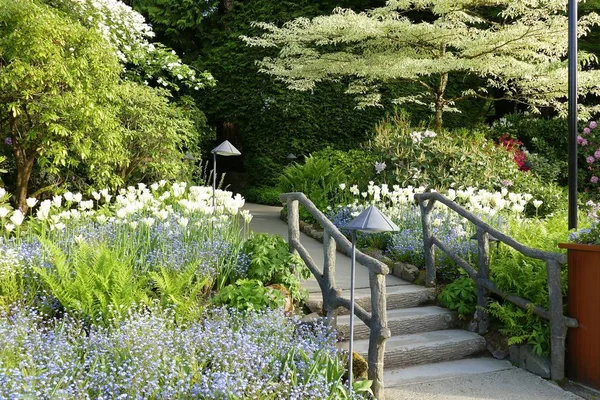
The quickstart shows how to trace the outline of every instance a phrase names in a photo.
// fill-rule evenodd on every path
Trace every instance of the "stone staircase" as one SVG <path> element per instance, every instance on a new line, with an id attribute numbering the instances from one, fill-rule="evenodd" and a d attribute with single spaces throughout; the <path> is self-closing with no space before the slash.
<path id="1" fill-rule="evenodd" d="M 424 365 L 463 359 L 480 355 L 487 350 L 485 339 L 476 333 L 458 329 L 458 318 L 456 313 L 432 304 L 435 296 L 434 289 L 410 284 L 386 287 L 388 318 L 388 325 L 392 335 L 386 342 L 384 361 L 386 371 L 390 371 Z M 369 328 L 356 316 L 354 322 L 354 350 L 366 358 L 368 351 Z M 337 324 L 338 331 L 342 337 L 347 338 L 349 331 L 349 316 L 347 310 L 340 308 Z M 362 305 L 368 312 L 370 309 L 369 288 L 355 290 L 356 303 Z M 307 304 L 310 309 L 317 312 L 321 310 L 320 293 L 312 293 Z M 340 345 L 347 348 L 347 340 Z M 345 291 L 346 296 L 349 297 L 349 293 Z"/>

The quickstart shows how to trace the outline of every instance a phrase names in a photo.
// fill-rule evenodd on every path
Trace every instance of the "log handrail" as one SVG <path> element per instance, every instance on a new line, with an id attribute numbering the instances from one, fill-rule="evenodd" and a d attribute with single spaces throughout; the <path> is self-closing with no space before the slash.
<path id="1" fill-rule="evenodd" d="M 290 251 L 298 253 L 318 282 L 323 298 L 323 307 L 329 324 L 335 326 L 337 318 L 337 308 L 342 307 L 350 310 L 350 299 L 341 296 L 342 291 L 335 286 L 335 266 L 336 246 L 340 246 L 348 255 L 351 251 L 353 245 L 324 214 L 301 192 L 281 193 L 280 198 L 282 203 L 287 205 L 288 227 L 288 240 Z M 370 329 L 368 356 L 368 378 L 373 381 L 372 390 L 377 399 L 384 399 L 384 386 L 383 377 L 385 342 L 391 335 L 387 322 L 386 288 L 385 275 L 390 272 L 389 267 L 380 261 L 357 250 L 355 260 L 369 270 L 369 282 L 371 293 L 371 312 L 366 311 L 362 306 L 355 305 L 354 314 L 364 322 Z M 323 245 L 324 257 L 324 264 L 322 270 L 318 267 L 309 253 L 300 241 L 299 216 L 299 203 L 303 206 L 324 229 Z"/>
<path id="2" fill-rule="evenodd" d="M 564 368 L 565 344 L 567 329 L 579 326 L 577 320 L 563 315 L 563 306 L 562 289 L 560 273 L 561 265 L 568 263 L 566 254 L 548 252 L 528 247 L 520 243 L 489 225 L 461 206 L 437 192 L 428 192 L 414 195 L 420 206 L 422 220 L 426 270 L 426 285 L 431 286 L 436 286 L 435 251 L 436 246 L 466 271 L 469 276 L 475 281 L 477 289 L 477 309 L 474 320 L 480 333 L 486 332 L 488 324 L 486 311 L 488 291 L 494 293 L 511 302 L 522 309 L 528 310 L 544 319 L 549 320 L 551 331 L 551 377 L 555 380 L 562 380 L 565 375 Z M 499 289 L 489 278 L 489 235 L 518 251 L 526 256 L 541 260 L 546 262 L 550 306 L 548 310 L 520 297 L 508 294 Z M 469 263 L 454 253 L 442 242 L 434 236 L 431 224 L 431 212 L 438 201 L 475 225 L 479 252 L 478 270 L 474 269 Z"/>

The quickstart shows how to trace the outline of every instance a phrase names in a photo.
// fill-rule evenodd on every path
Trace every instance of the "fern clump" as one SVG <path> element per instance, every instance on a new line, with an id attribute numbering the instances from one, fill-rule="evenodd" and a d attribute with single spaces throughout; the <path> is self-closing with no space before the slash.
<path id="1" fill-rule="evenodd" d="M 84 242 L 79 243 L 71 248 L 68 253 L 49 241 L 43 241 L 43 247 L 50 263 L 50 267 L 38 266 L 32 268 L 40 277 L 46 290 L 57 299 L 64 310 L 78 314 L 89 322 L 100 322 L 107 323 L 112 319 L 118 320 L 123 317 L 132 305 L 150 304 L 150 299 L 148 295 L 148 277 L 135 273 L 132 258 L 101 244 L 94 247 Z"/>

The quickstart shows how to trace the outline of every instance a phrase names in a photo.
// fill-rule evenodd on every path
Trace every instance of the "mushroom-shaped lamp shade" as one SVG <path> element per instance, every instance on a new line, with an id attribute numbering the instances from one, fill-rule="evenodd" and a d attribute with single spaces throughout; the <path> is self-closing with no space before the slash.
<path id="1" fill-rule="evenodd" d="M 241 152 L 236 148 L 227 140 L 226 140 L 212 150 L 211 153 L 223 156 L 237 156 L 241 155 Z"/>
<path id="2" fill-rule="evenodd" d="M 371 206 L 366 209 L 354 219 L 347 224 L 344 228 L 350 230 L 376 233 L 374 232 L 381 232 L 398 231 L 399 227 L 392 221 L 374 206 Z"/>

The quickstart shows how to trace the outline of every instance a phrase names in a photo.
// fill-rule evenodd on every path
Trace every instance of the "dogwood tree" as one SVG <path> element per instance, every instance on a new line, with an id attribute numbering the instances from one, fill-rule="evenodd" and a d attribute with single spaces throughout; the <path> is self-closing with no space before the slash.
<path id="1" fill-rule="evenodd" d="M 175 52 L 159 42 L 152 41 L 155 35 L 151 26 L 147 23 L 142 15 L 120 0 L 43 0 L 48 4 L 66 13 L 77 20 L 86 27 L 95 29 L 100 33 L 119 58 L 127 78 L 147 83 L 151 82 L 163 87 L 173 90 L 179 90 L 181 85 L 195 90 L 214 85 L 214 79 L 209 72 L 198 72 L 183 62 Z"/>
<path id="2" fill-rule="evenodd" d="M 278 56 L 265 58 L 258 62 L 261 71 L 286 82 L 291 89 L 310 90 L 320 81 L 349 79 L 348 93 L 356 95 L 360 107 L 379 104 L 381 96 L 377 85 L 390 81 L 412 82 L 422 89 L 420 93 L 395 99 L 398 104 L 415 103 L 429 106 L 434 111 L 437 129 L 441 127 L 444 112 L 458 111 L 454 104 L 464 99 L 476 97 L 493 98 L 490 87 L 504 98 L 526 103 L 535 112 L 544 107 L 552 107 L 562 115 L 567 114 L 567 65 L 564 60 L 568 50 L 566 9 L 568 0 L 389 0 L 384 7 L 358 13 L 347 9 L 335 9 L 333 14 L 312 19 L 298 18 L 279 27 L 268 23 L 255 23 L 266 32 L 258 37 L 242 37 L 248 45 L 280 48 Z M 581 94 L 600 94 L 600 71 L 587 69 L 580 72 L 579 85 Z M 450 79 L 464 79 L 466 74 L 483 78 L 483 84 L 463 91 L 454 97 L 446 96 Z M 600 22 L 599 16 L 593 13 L 579 19 L 579 35 L 586 35 L 592 26 Z M 580 116 L 583 120 L 600 108 L 596 106 L 581 110 Z M 582 54 L 583 64 L 595 61 L 592 55 Z"/>

